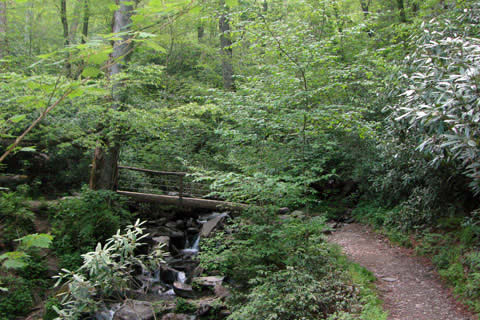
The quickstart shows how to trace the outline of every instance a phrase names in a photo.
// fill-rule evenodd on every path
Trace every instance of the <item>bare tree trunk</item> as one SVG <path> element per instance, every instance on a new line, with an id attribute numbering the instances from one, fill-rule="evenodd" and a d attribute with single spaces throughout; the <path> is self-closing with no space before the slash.
<path id="1" fill-rule="evenodd" d="M 400 16 L 400 20 L 402 23 L 406 23 L 407 21 L 405 9 L 404 2 L 404 0 L 397 0 L 397 4 L 399 11 Z"/>
<path id="2" fill-rule="evenodd" d="M 361 7 L 365 18 L 368 18 L 369 14 L 370 13 L 369 8 L 371 4 L 371 0 L 360 0 Z"/>
<path id="3" fill-rule="evenodd" d="M 369 18 L 370 12 L 370 6 L 372 2 L 372 0 L 360 0 L 360 2 L 362 10 L 365 20 L 366 20 Z M 370 36 L 368 37 L 373 37 L 374 33 L 372 29 L 369 29 L 366 33 Z"/>
<path id="4" fill-rule="evenodd" d="M 81 43 L 84 44 L 85 44 L 88 38 L 89 25 L 90 13 L 89 0 L 84 0 L 84 8 L 83 17 L 82 36 Z"/>
<path id="5" fill-rule="evenodd" d="M 224 11 L 219 19 L 220 39 L 221 50 L 222 60 L 222 70 L 224 86 L 225 90 L 235 91 L 235 85 L 233 77 L 233 71 L 232 58 L 233 54 L 229 20 Z M 220 3 L 224 5 L 224 0 Z"/>
<path id="6" fill-rule="evenodd" d="M 7 29 L 7 2 L 5 1 L 0 1 L 0 58 L 1 58 L 6 55 L 8 55 L 8 50 Z"/>
<path id="7" fill-rule="evenodd" d="M 60 0 L 60 15 L 61 21 L 63 28 L 64 46 L 67 47 L 70 45 L 69 31 L 68 22 L 67 11 L 67 7 L 66 0 Z M 70 55 L 68 54 L 66 55 L 65 68 L 66 76 L 71 78 L 71 72 Z"/>
<path id="8" fill-rule="evenodd" d="M 197 38 L 199 42 L 201 42 L 205 34 L 205 29 L 203 25 L 204 24 L 200 24 L 197 28 Z"/>
<path id="9" fill-rule="evenodd" d="M 78 30 L 80 25 L 81 19 L 81 13 L 83 5 L 84 0 L 77 0 L 74 7 L 73 12 L 73 16 L 70 24 L 69 25 L 70 29 L 69 34 L 70 43 L 76 43 L 77 33 Z"/>
<path id="10" fill-rule="evenodd" d="M 26 53 L 28 56 L 32 56 L 33 34 L 34 3 L 30 0 L 27 4 L 27 7 L 25 16 L 24 37 L 24 41 L 25 45 Z"/>
<path id="11" fill-rule="evenodd" d="M 95 190 L 104 189 L 115 190 L 117 186 L 118 164 L 120 149 L 120 141 L 119 137 L 115 137 L 111 140 L 103 139 L 103 143 L 96 148 L 93 163 L 90 180 L 90 187 Z M 112 58 L 114 61 L 110 69 L 110 76 L 113 81 L 112 91 L 113 103 L 112 108 L 117 109 L 122 101 L 121 92 L 121 85 L 115 80 L 114 76 L 121 72 L 127 61 L 128 54 L 131 48 L 131 44 L 128 40 L 128 36 L 123 36 L 121 40 L 114 40 Z M 131 23 L 131 15 L 134 7 L 123 2 L 130 2 L 126 0 L 116 0 L 116 4 L 120 6 L 118 10 L 114 12 L 112 32 L 117 33 L 124 31 Z"/>

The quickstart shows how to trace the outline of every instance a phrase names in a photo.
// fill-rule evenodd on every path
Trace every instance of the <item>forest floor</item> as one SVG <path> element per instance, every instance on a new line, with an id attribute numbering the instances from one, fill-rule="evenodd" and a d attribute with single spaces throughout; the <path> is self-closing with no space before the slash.
<path id="1" fill-rule="evenodd" d="M 347 224 L 328 237 L 330 241 L 341 246 L 344 252 L 350 259 L 371 271 L 377 279 L 377 286 L 380 297 L 384 302 L 384 309 L 389 312 L 388 320 L 462 320 L 479 319 L 466 311 L 462 305 L 455 301 L 450 290 L 445 287 L 427 258 L 415 256 L 411 250 L 392 245 L 388 239 L 376 233 L 368 227 L 358 224 Z"/>

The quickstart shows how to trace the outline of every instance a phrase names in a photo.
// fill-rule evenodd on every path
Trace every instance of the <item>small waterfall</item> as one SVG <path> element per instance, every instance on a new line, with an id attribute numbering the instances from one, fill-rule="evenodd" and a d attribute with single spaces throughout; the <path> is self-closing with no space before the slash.
<path id="1" fill-rule="evenodd" d="M 183 284 L 185 283 L 187 278 L 185 272 L 180 271 L 179 273 L 178 271 L 177 277 L 177 281 Z"/>
<path id="2" fill-rule="evenodd" d="M 192 242 L 193 242 L 192 244 L 188 244 L 188 240 L 187 243 L 186 248 L 181 251 L 182 253 L 191 254 L 196 254 L 199 252 L 200 234 L 196 235 Z"/>

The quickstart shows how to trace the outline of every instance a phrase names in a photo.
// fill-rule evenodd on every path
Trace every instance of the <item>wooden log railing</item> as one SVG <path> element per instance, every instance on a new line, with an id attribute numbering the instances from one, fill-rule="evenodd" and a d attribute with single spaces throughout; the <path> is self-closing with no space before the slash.
<path id="1" fill-rule="evenodd" d="M 129 197 L 138 201 L 150 202 L 181 206 L 184 207 L 209 209 L 213 210 L 223 208 L 233 210 L 241 210 L 247 207 L 246 205 L 242 204 L 223 201 L 200 198 L 196 198 L 190 195 L 186 196 L 184 186 L 185 188 L 185 177 L 189 174 L 185 172 L 174 172 L 162 171 L 126 166 L 118 166 L 118 170 L 126 170 L 135 171 L 158 176 L 172 176 L 177 177 L 177 184 L 178 196 L 174 195 L 166 195 L 120 190 L 117 189 L 117 193 Z"/>
<path id="2" fill-rule="evenodd" d="M 128 170 L 146 173 L 149 174 L 160 176 L 174 176 L 178 177 L 178 182 L 179 198 L 182 199 L 184 195 L 184 177 L 189 173 L 183 172 L 174 172 L 162 171 L 147 169 L 128 166 L 118 166 L 118 169 Z"/>

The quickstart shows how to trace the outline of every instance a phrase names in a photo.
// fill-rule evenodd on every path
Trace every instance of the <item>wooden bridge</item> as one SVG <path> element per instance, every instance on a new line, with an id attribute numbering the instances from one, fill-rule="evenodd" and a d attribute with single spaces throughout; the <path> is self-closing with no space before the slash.
<path id="1" fill-rule="evenodd" d="M 236 203 L 203 198 L 209 194 L 209 186 L 204 183 L 196 182 L 187 172 L 171 172 L 146 169 L 126 166 L 118 166 L 117 185 L 117 193 L 128 197 L 138 201 L 181 206 L 179 207 L 210 209 L 214 210 L 219 209 L 239 210 L 245 209 L 248 205 Z"/>

